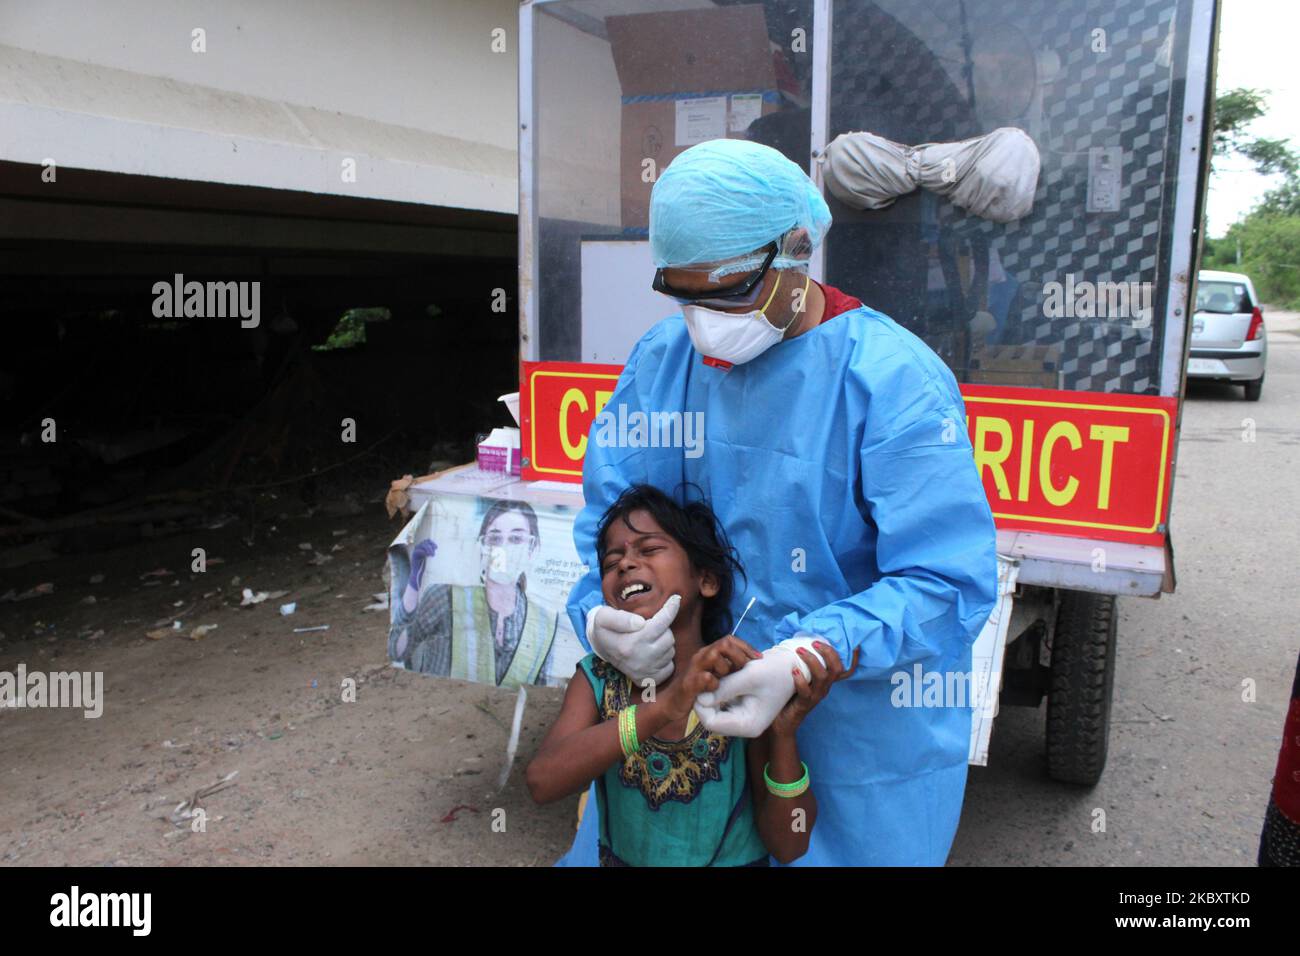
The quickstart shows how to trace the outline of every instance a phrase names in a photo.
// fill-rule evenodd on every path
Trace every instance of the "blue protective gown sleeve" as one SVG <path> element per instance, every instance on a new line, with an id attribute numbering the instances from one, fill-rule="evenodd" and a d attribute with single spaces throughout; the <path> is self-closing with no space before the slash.
<path id="1" fill-rule="evenodd" d="M 595 781 L 588 788 L 588 799 L 573 843 L 570 849 L 552 865 L 558 867 L 599 867 L 599 815 Z"/>
<path id="2" fill-rule="evenodd" d="M 881 577 L 865 590 L 806 613 L 789 613 L 775 627 L 778 641 L 799 633 L 815 635 L 833 645 L 847 669 L 854 650 L 860 653 L 854 679 L 885 680 L 901 666 L 940 655 L 950 657 L 975 640 L 995 605 L 997 581 L 996 534 L 991 511 L 975 465 L 965 422 L 965 408 L 955 379 L 934 353 L 899 338 L 899 347 L 912 353 L 910 361 L 884 363 L 890 370 L 886 377 L 853 375 L 846 384 L 852 401 L 862 401 L 866 410 L 862 446 L 860 504 L 877 528 L 876 561 Z"/>

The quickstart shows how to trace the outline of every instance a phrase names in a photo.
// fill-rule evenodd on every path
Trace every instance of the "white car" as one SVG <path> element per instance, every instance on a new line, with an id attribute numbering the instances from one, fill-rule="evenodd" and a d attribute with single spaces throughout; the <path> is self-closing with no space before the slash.
<path id="1" fill-rule="evenodd" d="M 1244 385 L 1246 401 L 1258 401 L 1261 395 L 1267 356 L 1267 337 L 1258 297 L 1249 277 L 1234 272 L 1200 271 L 1198 277 L 1187 373 L 1188 378 L 1216 379 Z"/>

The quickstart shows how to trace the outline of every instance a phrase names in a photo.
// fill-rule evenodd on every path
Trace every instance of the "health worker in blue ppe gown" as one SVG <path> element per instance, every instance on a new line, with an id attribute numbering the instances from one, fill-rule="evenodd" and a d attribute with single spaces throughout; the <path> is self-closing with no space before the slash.
<path id="1" fill-rule="evenodd" d="M 966 779 L 972 708 L 962 692 L 938 702 L 908 688 L 918 678 L 960 689 L 971 672 L 971 647 L 995 605 L 997 578 L 994 522 L 967 436 L 964 404 L 952 373 L 922 341 L 889 318 L 808 277 L 809 259 L 830 226 L 830 213 L 817 187 L 800 168 L 774 149 L 745 140 L 717 139 L 684 150 L 664 171 L 652 189 L 649 232 L 656 273 L 646 280 L 679 303 L 682 312 L 656 324 L 636 344 L 605 408 L 590 430 L 584 467 L 585 506 L 574 525 L 577 551 L 590 570 L 570 594 L 567 608 L 582 643 L 638 682 L 664 679 L 673 669 L 672 596 L 650 620 L 603 603 L 594 536 L 601 515 L 625 488 L 642 482 L 683 498 L 696 485 L 712 506 L 746 569 L 734 596 L 733 620 L 753 601 L 738 634 L 764 655 L 722 678 L 716 691 L 699 696 L 695 710 L 710 731 L 749 738 L 760 734 L 793 693 L 794 648 L 818 639 L 852 671 L 802 724 L 797 739 L 820 810 L 809 851 L 794 865 L 942 865 L 957 829 Z M 658 413 L 702 414 L 703 447 L 669 447 L 619 425 Z M 596 865 L 596 801 L 590 798 L 574 845 L 560 865 Z"/>

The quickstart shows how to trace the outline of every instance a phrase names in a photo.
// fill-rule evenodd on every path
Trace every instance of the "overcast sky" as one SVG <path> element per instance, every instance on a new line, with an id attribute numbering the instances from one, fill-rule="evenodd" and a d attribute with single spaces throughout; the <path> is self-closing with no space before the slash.
<path id="1" fill-rule="evenodd" d="M 1300 16 L 1300 0 L 1223 0 L 1220 30 L 1217 87 L 1220 92 L 1237 87 L 1250 87 L 1272 91 L 1266 103 L 1267 114 L 1248 129 L 1253 135 L 1287 139 L 1300 149 Z M 1276 177 L 1262 177 L 1254 172 L 1249 162 L 1237 157 L 1215 160 L 1208 201 L 1209 235 L 1218 238 L 1277 181 Z"/>

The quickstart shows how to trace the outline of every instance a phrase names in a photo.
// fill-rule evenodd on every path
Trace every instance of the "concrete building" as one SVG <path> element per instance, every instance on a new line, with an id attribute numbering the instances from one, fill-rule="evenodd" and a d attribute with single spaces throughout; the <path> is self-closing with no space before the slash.
<path id="1" fill-rule="evenodd" d="M 167 439 L 136 440 L 147 419 L 157 435 L 179 435 L 165 464 L 174 465 L 276 394 L 349 308 L 387 309 L 391 321 L 368 324 L 366 352 L 345 363 L 322 352 L 312 358 L 321 388 L 345 390 L 370 431 L 405 429 L 421 447 L 452 441 L 467 455 L 475 428 L 491 422 L 495 396 L 515 387 L 518 5 L 514 0 L 387 0 L 375 4 L 181 0 L 173 3 L 0 0 L 0 307 L 9 339 L 0 368 L 6 455 L 53 414 L 86 446 L 158 458 Z M 190 280 L 259 282 L 265 321 L 250 330 L 232 322 L 155 322 L 153 285 L 178 274 Z M 69 497 L 65 456 L 38 466 L 0 462 L 0 502 L 28 515 L 78 507 Z M 159 418 L 179 426 L 159 431 Z"/>

